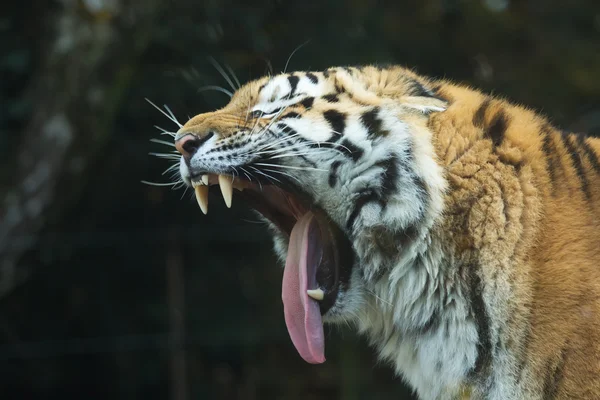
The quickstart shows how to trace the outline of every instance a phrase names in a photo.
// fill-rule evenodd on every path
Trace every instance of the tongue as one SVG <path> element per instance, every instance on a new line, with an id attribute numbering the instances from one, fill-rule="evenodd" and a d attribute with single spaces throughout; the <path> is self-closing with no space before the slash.
<path id="1" fill-rule="evenodd" d="M 324 336 L 319 303 L 307 295 L 307 289 L 317 289 L 316 276 L 317 267 L 322 256 L 322 248 L 320 242 L 319 228 L 315 216 L 311 211 L 298 220 L 291 232 L 287 258 L 283 277 L 282 296 L 286 324 L 292 341 L 300 355 L 306 361 L 313 364 L 323 363 L 325 359 L 324 354 Z"/>

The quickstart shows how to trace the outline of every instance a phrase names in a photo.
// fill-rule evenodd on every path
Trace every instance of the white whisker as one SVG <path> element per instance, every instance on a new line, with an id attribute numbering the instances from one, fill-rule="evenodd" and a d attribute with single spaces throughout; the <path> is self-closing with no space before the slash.
<path id="1" fill-rule="evenodd" d="M 302 183 L 300 180 L 292 175 L 282 171 L 272 170 L 273 169 L 264 168 L 265 171 L 271 172 L 284 175 L 295 180 L 300 184 Z"/>
<path id="2" fill-rule="evenodd" d="M 181 201 L 185 195 L 186 194 L 188 189 L 189 189 L 189 186 L 187 185 L 186 184 L 185 189 L 180 199 Z"/>
<path id="3" fill-rule="evenodd" d="M 307 41 L 298 46 L 289 56 L 284 68 L 283 73 L 285 74 L 287 70 L 288 65 L 291 59 L 296 52 L 301 48 L 310 42 L 310 40 L 307 40 Z"/>
<path id="4" fill-rule="evenodd" d="M 213 57 L 209 57 L 209 60 L 211 63 L 228 83 L 233 91 L 235 92 L 236 88 L 230 78 L 220 65 Z"/>
<path id="5" fill-rule="evenodd" d="M 244 167 L 240 167 L 244 173 L 249 179 L 250 177 L 250 176 L 258 183 L 261 191 L 263 190 L 262 184 L 261 184 L 260 180 L 259 180 L 251 173 L 243 168 Z M 250 179 L 251 181 L 253 180 L 251 179 Z"/>
<path id="6" fill-rule="evenodd" d="M 393 306 L 393 304 L 383 299 L 376 294 L 376 293 L 371 290 L 367 290 L 367 292 L 374 296 L 377 299 L 386 304 L 390 306 Z"/>
<path id="7" fill-rule="evenodd" d="M 321 150 L 317 150 L 301 152 L 293 153 L 278 154 L 271 156 L 268 157 L 268 159 L 276 159 L 283 158 L 296 157 L 303 156 L 316 155 L 320 154 L 319 151 L 325 151 L 325 149 Z"/>
<path id="8" fill-rule="evenodd" d="M 275 164 L 263 163 L 255 163 L 255 165 L 265 166 L 279 168 L 284 168 L 298 170 L 309 170 L 325 172 L 330 172 L 326 169 L 322 169 L 309 167 L 301 167 L 287 166 Z"/>
<path id="9" fill-rule="evenodd" d="M 177 125 L 181 128 L 182 126 L 176 119 L 171 117 L 169 114 L 164 111 L 159 107 L 147 98 L 145 98 L 146 101 L 159 111 Z"/>
<path id="10" fill-rule="evenodd" d="M 179 160 L 181 156 L 175 154 L 157 153 L 150 152 L 149 155 L 154 156 L 160 158 L 171 159 L 175 160 Z"/>
<path id="11" fill-rule="evenodd" d="M 169 131 L 156 125 L 154 125 L 155 128 L 161 131 L 161 135 L 171 135 L 169 136 L 175 137 L 177 133 Z"/>
<path id="12" fill-rule="evenodd" d="M 175 170 L 179 167 L 179 163 L 175 163 L 166 169 L 161 175 L 164 175 L 170 172 Z M 178 171 L 174 171 L 176 172 L 177 175 L 178 173 Z"/>
<path id="13" fill-rule="evenodd" d="M 177 124 L 181 126 L 181 125 L 178 121 L 171 109 L 165 104 L 163 104 L 163 106 L 167 111 L 172 118 L 172 119 L 176 121 Z"/>
<path id="14" fill-rule="evenodd" d="M 166 186 L 173 186 L 178 184 L 182 182 L 180 181 L 168 183 L 161 183 L 153 182 L 142 180 L 141 183 L 152 186 L 157 186 L 161 187 Z"/>
<path id="15" fill-rule="evenodd" d="M 233 97 L 233 93 L 219 86 L 213 85 L 210 85 L 199 88 L 197 91 L 197 93 L 203 92 L 208 90 L 212 90 L 216 91 L 221 92 L 229 96 L 230 98 Z"/>
<path id="16" fill-rule="evenodd" d="M 274 180 L 280 183 L 280 184 L 283 183 L 279 180 L 266 174 L 260 170 L 252 166 L 248 166 L 253 169 L 258 173 L 264 176 L 269 180 L 272 181 Z"/>
<path id="17" fill-rule="evenodd" d="M 171 142 L 166 141 L 158 139 L 155 139 L 153 138 L 149 140 L 152 141 L 150 142 L 166 145 L 171 147 L 175 147 L 175 144 Z"/>
<path id="18" fill-rule="evenodd" d="M 228 64 L 224 64 L 225 68 L 226 68 L 230 75 L 234 80 L 237 85 L 238 90 L 242 86 L 236 75 L 229 65 Z"/>

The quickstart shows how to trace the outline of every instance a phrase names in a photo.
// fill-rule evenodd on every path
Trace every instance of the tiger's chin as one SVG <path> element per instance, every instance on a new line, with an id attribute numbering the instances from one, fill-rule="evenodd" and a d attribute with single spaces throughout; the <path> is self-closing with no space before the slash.
<path id="1" fill-rule="evenodd" d="M 282 284 L 282 296 L 285 320 L 291 340 L 304 360 L 315 364 L 325 362 L 323 322 L 342 321 L 347 313 L 349 294 L 349 290 L 355 255 L 349 238 L 327 213 L 312 200 L 311 196 L 292 183 L 282 178 L 277 181 L 235 177 L 223 174 L 199 173 L 185 179 L 194 189 L 199 206 L 205 214 L 208 210 L 208 191 L 217 190 L 218 185 L 227 206 L 231 206 L 234 193 L 265 219 L 274 230 L 276 247 L 279 255 L 285 262 Z"/>

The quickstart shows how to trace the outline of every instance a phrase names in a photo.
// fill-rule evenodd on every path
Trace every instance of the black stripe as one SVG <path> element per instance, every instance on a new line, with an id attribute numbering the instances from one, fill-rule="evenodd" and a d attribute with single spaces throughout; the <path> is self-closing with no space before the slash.
<path id="1" fill-rule="evenodd" d="M 490 105 L 491 101 L 489 98 L 486 98 L 478 109 L 474 114 L 472 122 L 475 127 L 484 128 L 485 120 L 485 116 L 486 112 Z"/>
<path id="2" fill-rule="evenodd" d="M 441 317 L 439 311 L 440 310 L 435 309 L 432 313 L 430 317 L 425 324 L 418 329 L 419 335 L 423 335 L 431 333 L 436 333 L 439 328 L 441 321 Z"/>
<path id="3" fill-rule="evenodd" d="M 367 137 L 370 139 L 381 136 L 386 136 L 389 134 L 389 130 L 384 130 L 382 127 L 383 122 L 378 116 L 379 110 L 380 109 L 376 107 L 372 109 L 363 113 L 360 118 L 361 123 L 364 125 L 368 132 Z"/>
<path id="4" fill-rule="evenodd" d="M 521 352 L 520 356 L 520 360 L 517 366 L 517 372 L 518 378 L 517 383 L 520 383 L 524 378 L 525 369 L 528 363 L 528 355 L 531 339 L 532 329 L 530 323 L 528 323 L 523 339 L 520 344 Z M 528 309 L 532 306 L 528 303 L 527 307 Z"/>
<path id="5" fill-rule="evenodd" d="M 428 200 L 429 197 L 427 187 L 424 181 L 421 177 L 414 175 L 412 178 L 413 183 L 417 188 L 419 199 L 424 205 L 421 210 L 421 213 L 424 213 Z M 422 215 L 421 218 L 423 217 Z"/>
<path id="6" fill-rule="evenodd" d="M 557 363 L 555 368 L 552 368 L 552 359 L 548 363 L 548 368 L 546 368 L 547 372 L 545 379 L 543 391 L 544 394 L 543 399 L 546 400 L 551 400 L 557 398 L 559 385 L 563 379 L 564 368 L 566 361 L 566 344 L 561 351 L 560 358 Z"/>
<path id="7" fill-rule="evenodd" d="M 314 101 L 314 97 L 308 97 L 304 99 L 299 103 L 303 106 L 307 109 L 308 109 L 312 108 Z"/>
<path id="8" fill-rule="evenodd" d="M 569 134 L 563 131 L 561 134 L 562 141 L 569 154 L 575 169 L 580 181 L 581 189 L 584 193 L 588 199 L 591 199 L 591 194 L 588 181 L 585 172 L 585 170 L 581 161 L 581 158 L 579 153 L 575 147 L 569 139 Z"/>
<path id="9" fill-rule="evenodd" d="M 353 210 L 350 215 L 347 221 L 346 226 L 347 230 L 351 231 L 355 221 L 362 209 L 365 205 L 371 202 L 378 202 L 380 197 L 372 190 L 367 192 L 361 193 L 355 202 Z"/>
<path id="10" fill-rule="evenodd" d="M 414 79 L 412 79 L 408 81 L 409 88 L 408 92 L 410 96 L 429 97 L 434 97 L 432 92 L 425 88 L 425 86 L 418 81 Z"/>
<path id="11" fill-rule="evenodd" d="M 351 157 L 354 162 L 356 162 L 363 156 L 364 152 L 364 150 L 348 140 L 349 139 L 344 139 L 340 144 L 339 149 L 346 153 Z"/>
<path id="12" fill-rule="evenodd" d="M 323 114 L 325 118 L 332 128 L 336 135 L 343 135 L 345 128 L 346 124 L 345 119 L 346 118 L 345 114 L 335 110 L 326 110 Z"/>
<path id="13" fill-rule="evenodd" d="M 339 99 L 337 94 L 328 94 L 321 97 L 326 101 L 330 103 L 335 103 L 339 102 Z"/>
<path id="14" fill-rule="evenodd" d="M 270 81 L 267 81 L 266 83 L 260 86 L 258 92 L 260 93 L 266 86 Z"/>
<path id="15" fill-rule="evenodd" d="M 315 143 L 307 141 L 307 140 L 297 134 L 297 131 L 284 123 L 277 123 L 277 127 L 290 136 L 296 135 L 293 140 L 306 142 L 312 147 L 318 147 Z M 317 166 L 315 162 L 309 159 L 303 155 L 298 155 L 298 157 L 311 166 L 317 169 Z M 294 143 L 284 137 L 284 143 L 293 147 Z"/>
<path id="16" fill-rule="evenodd" d="M 550 124 L 546 123 L 541 127 L 541 131 L 543 135 L 543 140 L 542 149 L 545 155 L 546 159 L 547 168 L 549 175 L 550 181 L 552 185 L 553 194 L 556 194 L 556 171 L 559 166 L 556 159 L 556 149 L 554 144 L 553 135 L 553 129 Z"/>
<path id="17" fill-rule="evenodd" d="M 486 372 L 491 363 L 492 348 L 490 332 L 490 319 L 483 298 L 483 284 L 477 270 L 478 268 L 476 264 L 471 264 L 464 267 L 469 268 L 470 286 L 470 313 L 476 324 L 478 335 L 477 356 L 473 372 L 476 375 Z"/>
<path id="18" fill-rule="evenodd" d="M 329 70 L 325 70 L 324 72 L 323 70 L 323 74 L 325 78 L 328 78 L 330 74 Z"/>
<path id="19" fill-rule="evenodd" d="M 308 72 L 307 74 L 306 72 L 306 77 L 314 84 L 318 84 L 319 80 L 317 76 L 312 73 Z"/>
<path id="20" fill-rule="evenodd" d="M 285 133 L 291 136 L 291 135 L 295 135 L 297 134 L 296 130 L 292 128 L 286 124 L 282 123 L 278 123 L 277 126 Z"/>
<path id="21" fill-rule="evenodd" d="M 384 169 L 383 175 L 382 190 L 382 200 L 387 201 L 390 195 L 392 195 L 397 189 L 397 183 L 399 175 L 399 170 L 397 162 L 397 158 L 395 155 L 378 164 Z"/>
<path id="22" fill-rule="evenodd" d="M 294 95 L 295 93 L 300 79 L 299 78 L 299 77 L 294 75 L 290 75 L 289 77 L 288 75 L 288 81 L 291 87 L 291 92 L 290 90 L 289 97 L 295 96 Z"/>
<path id="23" fill-rule="evenodd" d="M 341 161 L 337 160 L 339 161 L 335 161 L 331 164 L 331 168 L 329 173 L 328 182 L 329 186 L 333 188 L 337 183 L 337 173 L 338 169 L 341 164 Z"/>
<path id="24" fill-rule="evenodd" d="M 300 114 L 296 112 L 292 111 L 291 111 L 282 116 L 281 119 L 293 118 L 297 118 L 300 117 Z"/>
<path id="25" fill-rule="evenodd" d="M 502 109 L 495 114 L 487 130 L 487 134 L 492 140 L 493 146 L 494 148 L 502 144 L 507 129 L 509 124 L 509 118 Z"/>
<path id="26" fill-rule="evenodd" d="M 402 249 L 408 246 L 408 244 L 414 241 L 418 237 L 419 233 L 419 228 L 420 224 L 416 223 L 418 224 L 413 224 L 408 226 L 399 232 L 395 235 L 397 246 L 395 249 Z"/>
<path id="27" fill-rule="evenodd" d="M 578 142 L 580 146 L 583 150 L 586 155 L 588 160 L 592 166 L 594 170 L 598 173 L 600 173 L 600 162 L 597 153 L 593 150 L 589 144 L 585 135 L 579 134 L 578 137 Z"/>

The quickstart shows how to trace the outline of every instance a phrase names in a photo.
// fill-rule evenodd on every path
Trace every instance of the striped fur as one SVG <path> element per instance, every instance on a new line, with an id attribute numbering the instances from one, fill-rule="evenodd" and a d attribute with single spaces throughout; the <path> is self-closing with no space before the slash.
<path id="1" fill-rule="evenodd" d="M 181 164 L 181 176 L 189 184 L 190 171 L 203 170 L 218 173 L 261 173 L 296 184 L 344 230 L 352 242 L 357 259 L 350 280 L 325 318 L 328 322 L 351 322 L 367 336 L 382 358 L 389 361 L 423 399 L 451 399 L 467 392 L 472 399 L 600 399 L 600 140 L 557 130 L 544 118 L 527 109 L 449 82 L 431 80 L 399 67 L 368 67 L 332 68 L 322 72 L 295 72 L 253 81 L 239 89 L 225 108 L 191 118 L 179 133 L 208 138 L 190 162 Z M 283 235 L 273 226 L 276 251 L 284 260 L 287 244 Z M 265 157 L 259 149 L 277 150 L 280 157 Z"/>

